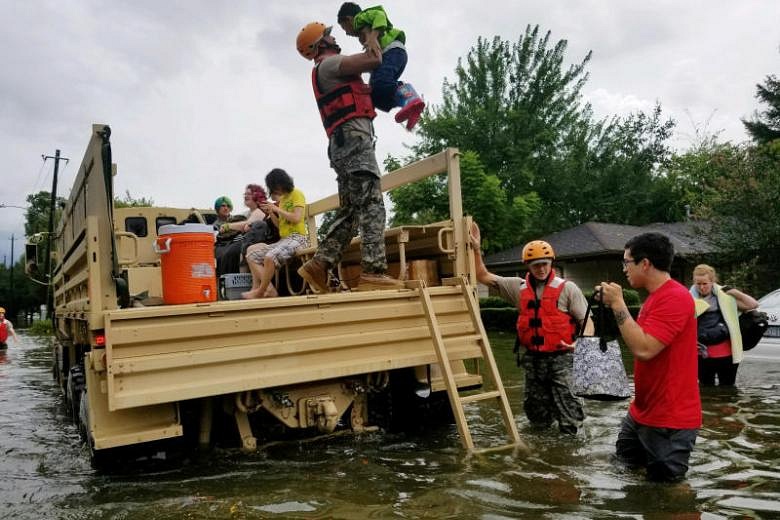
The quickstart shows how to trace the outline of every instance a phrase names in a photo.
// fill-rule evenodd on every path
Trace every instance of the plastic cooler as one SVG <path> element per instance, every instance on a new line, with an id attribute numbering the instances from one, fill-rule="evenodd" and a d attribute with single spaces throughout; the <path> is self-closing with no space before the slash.
<path id="1" fill-rule="evenodd" d="M 209 302 L 217 300 L 214 251 L 215 235 L 212 226 L 204 224 L 185 224 L 179 225 L 171 224 L 162 226 L 158 229 L 158 237 L 153 245 L 155 252 L 159 254 L 161 259 L 162 286 L 163 300 L 165 304 L 179 304 Z"/>
<path id="2" fill-rule="evenodd" d="M 241 293 L 250 290 L 252 286 L 252 277 L 251 273 L 231 273 L 220 276 L 219 286 L 220 290 L 220 299 L 227 300 L 236 300 L 241 299 Z"/>

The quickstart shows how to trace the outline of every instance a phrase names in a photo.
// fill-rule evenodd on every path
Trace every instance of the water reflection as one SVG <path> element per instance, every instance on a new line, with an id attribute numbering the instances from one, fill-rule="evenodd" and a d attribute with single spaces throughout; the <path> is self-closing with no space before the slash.
<path id="1" fill-rule="evenodd" d="M 158 460 L 122 475 L 106 476 L 94 473 L 51 379 L 49 347 L 25 335 L 0 367 L 0 518 L 149 518 L 172 519 L 197 518 L 456 518 L 460 519 L 545 518 L 771 518 L 780 516 L 780 414 L 778 388 L 780 364 L 746 361 L 740 369 L 736 390 L 705 389 L 702 395 L 704 422 L 685 483 L 670 485 L 646 483 L 641 473 L 620 467 L 614 460 L 614 441 L 628 403 L 587 402 L 588 418 L 581 433 L 575 439 L 552 431 L 532 431 L 521 411 L 522 374 L 513 362 L 510 336 L 496 336 L 493 343 L 521 434 L 531 448 L 528 453 L 503 452 L 465 458 L 453 425 L 413 435 L 368 434 L 303 444 L 283 444 L 249 456 L 236 451 L 215 451 L 173 465 Z M 481 444 L 499 443 L 505 436 L 499 412 L 488 406 L 472 405 L 466 409 L 475 440 Z"/>

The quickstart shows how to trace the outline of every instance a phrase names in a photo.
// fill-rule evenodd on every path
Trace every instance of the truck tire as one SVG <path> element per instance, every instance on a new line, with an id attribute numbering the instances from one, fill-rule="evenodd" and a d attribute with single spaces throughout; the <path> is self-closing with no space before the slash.
<path id="1" fill-rule="evenodd" d="M 85 378 L 83 368 L 79 365 L 70 368 L 68 376 L 66 388 L 66 400 L 73 420 L 76 425 L 79 421 L 79 412 L 82 390 L 85 390 Z"/>
<path id="2" fill-rule="evenodd" d="M 90 459 L 90 463 L 93 468 L 97 470 L 106 470 L 108 466 L 109 453 L 113 450 L 96 450 L 94 439 L 89 429 L 89 403 L 86 388 L 82 388 L 78 403 L 77 423 L 80 437 L 87 447 Z"/>

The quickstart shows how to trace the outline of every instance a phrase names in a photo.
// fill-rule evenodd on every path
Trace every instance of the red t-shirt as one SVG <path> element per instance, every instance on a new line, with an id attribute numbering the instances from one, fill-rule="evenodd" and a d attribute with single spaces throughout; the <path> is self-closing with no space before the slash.
<path id="1" fill-rule="evenodd" d="M 637 423 L 648 426 L 681 429 L 692 429 L 701 427 L 702 418 L 697 369 L 697 323 L 693 298 L 685 287 L 674 280 L 669 280 L 649 296 L 641 308 L 637 321 L 643 331 L 666 345 L 654 358 L 647 361 L 634 360 L 635 398 L 629 408 L 629 413 Z"/>

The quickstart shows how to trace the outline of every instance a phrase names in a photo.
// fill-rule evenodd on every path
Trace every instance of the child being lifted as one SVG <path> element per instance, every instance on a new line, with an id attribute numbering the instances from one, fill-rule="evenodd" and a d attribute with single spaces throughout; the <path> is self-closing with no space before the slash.
<path id="1" fill-rule="evenodd" d="M 382 63 L 371 73 L 370 84 L 372 90 L 371 97 L 375 108 L 388 112 L 395 107 L 401 108 L 395 117 L 396 123 L 406 121 L 406 127 L 409 131 L 416 125 L 424 108 L 425 104 L 411 84 L 398 81 L 407 63 L 407 54 L 405 48 L 405 33 L 393 26 L 381 5 L 362 10 L 356 3 L 346 2 L 340 6 L 337 17 L 338 22 L 347 35 L 358 37 L 368 52 L 382 57 Z"/>

